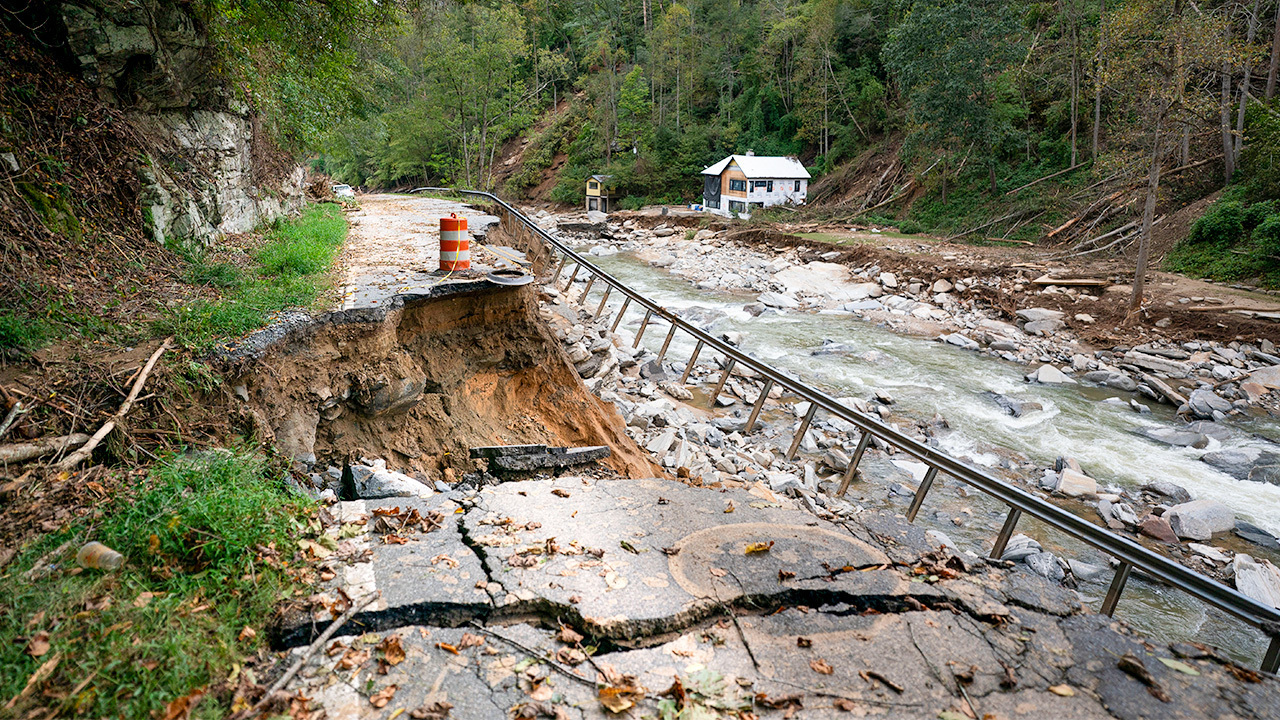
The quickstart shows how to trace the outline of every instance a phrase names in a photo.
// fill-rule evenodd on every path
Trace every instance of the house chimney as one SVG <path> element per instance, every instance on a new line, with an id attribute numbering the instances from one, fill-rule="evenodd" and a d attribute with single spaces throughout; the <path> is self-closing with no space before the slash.
<path id="1" fill-rule="evenodd" d="M 746 156 L 750 157 L 755 155 L 754 151 L 752 150 L 747 150 L 745 153 Z"/>

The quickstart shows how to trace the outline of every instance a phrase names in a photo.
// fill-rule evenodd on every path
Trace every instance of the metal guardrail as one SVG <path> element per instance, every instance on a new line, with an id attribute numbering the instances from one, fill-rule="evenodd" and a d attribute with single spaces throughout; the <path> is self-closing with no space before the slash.
<path id="1" fill-rule="evenodd" d="M 660 363 L 678 329 L 698 340 L 681 380 L 683 384 L 701 351 L 707 346 L 728 358 L 712 397 L 717 397 L 738 363 L 747 367 L 764 379 L 764 385 L 753 407 L 745 431 L 750 432 L 774 383 L 811 403 L 786 456 L 791 460 L 819 407 L 857 426 L 862 434 L 836 495 L 841 497 L 848 488 L 872 436 L 923 462 L 929 468 L 907 510 L 907 520 L 913 522 L 939 472 L 943 472 L 1005 503 L 1010 509 L 989 556 L 999 559 L 1023 512 L 1113 557 L 1120 561 L 1100 611 L 1112 616 L 1133 568 L 1160 582 L 1180 590 L 1261 630 L 1270 640 L 1261 665 L 1263 672 L 1276 673 L 1280 668 L 1280 609 L 1269 607 L 1226 586 L 1036 496 L 1009 485 L 991 475 L 924 444 L 866 414 L 843 405 L 829 395 L 750 356 L 689 323 L 601 270 L 497 196 L 488 192 L 424 186 L 410 192 L 447 192 L 484 198 L 497 204 L 563 255 L 552 282 L 557 282 L 568 261 L 576 263 L 569 286 L 582 269 L 589 274 L 588 284 L 580 300 L 584 309 L 591 286 L 598 279 L 607 286 L 594 317 L 599 317 L 612 290 L 626 296 L 612 327 L 614 331 L 633 301 L 646 312 L 633 344 L 638 345 L 646 327 L 655 315 L 670 321 L 671 327 L 659 353 Z"/>

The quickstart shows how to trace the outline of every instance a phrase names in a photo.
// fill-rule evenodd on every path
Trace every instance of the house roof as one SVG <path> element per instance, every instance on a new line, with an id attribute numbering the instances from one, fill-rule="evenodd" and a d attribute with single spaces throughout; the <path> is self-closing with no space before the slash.
<path id="1" fill-rule="evenodd" d="M 612 176 L 598 174 L 590 176 L 591 178 L 602 183 L 606 183 L 612 181 Z"/>
<path id="2" fill-rule="evenodd" d="M 780 178 L 785 179 L 802 178 L 807 179 L 811 177 L 805 168 L 796 158 L 775 156 L 731 155 L 701 172 L 706 175 L 720 175 L 731 162 L 736 163 L 745 175 L 749 178 Z"/>

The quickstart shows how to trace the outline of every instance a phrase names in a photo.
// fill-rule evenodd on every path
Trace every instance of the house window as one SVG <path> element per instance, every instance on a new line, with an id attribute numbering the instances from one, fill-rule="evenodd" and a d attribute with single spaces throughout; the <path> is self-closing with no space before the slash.
<path id="1" fill-rule="evenodd" d="M 800 192 L 801 190 L 801 182 L 800 180 L 796 180 L 795 182 L 794 180 L 794 192 Z"/>
<path id="2" fill-rule="evenodd" d="M 703 197 L 702 204 L 709 208 L 713 210 L 720 210 L 720 199 L 709 200 Z"/>
<path id="3" fill-rule="evenodd" d="M 745 180 L 735 179 L 730 179 L 729 184 L 729 191 L 746 192 L 747 189 Z"/>
<path id="4" fill-rule="evenodd" d="M 598 184 L 595 182 L 590 182 L 588 186 L 590 190 L 591 189 L 594 190 L 598 188 Z"/>
<path id="5" fill-rule="evenodd" d="M 742 202 L 730 200 L 729 203 L 729 210 L 735 212 L 743 213 L 747 212 L 747 204 Z"/>

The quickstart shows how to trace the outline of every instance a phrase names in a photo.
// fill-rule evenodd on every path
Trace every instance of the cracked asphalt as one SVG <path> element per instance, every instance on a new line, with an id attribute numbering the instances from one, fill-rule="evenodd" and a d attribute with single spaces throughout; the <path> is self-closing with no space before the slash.
<path id="1" fill-rule="evenodd" d="M 331 599 L 377 592 L 380 596 L 307 661 L 288 689 L 318 702 L 329 718 L 662 717 L 837 717 L 875 715 L 897 718 L 1280 718 L 1280 681 L 1231 664 L 1208 647 L 1163 645 L 1129 631 L 1123 623 L 1086 611 L 1072 591 L 1014 567 L 930 549 L 921 531 L 889 513 L 864 513 L 857 522 L 830 523 L 764 488 L 724 490 L 697 488 L 666 480 L 605 480 L 573 476 L 497 485 L 425 498 L 351 502 L 330 509 L 329 527 L 339 549 L 324 562 L 332 577 L 324 593 Z M 321 604 L 317 614 L 289 620 L 279 636 L 297 658 L 333 617 Z"/>

